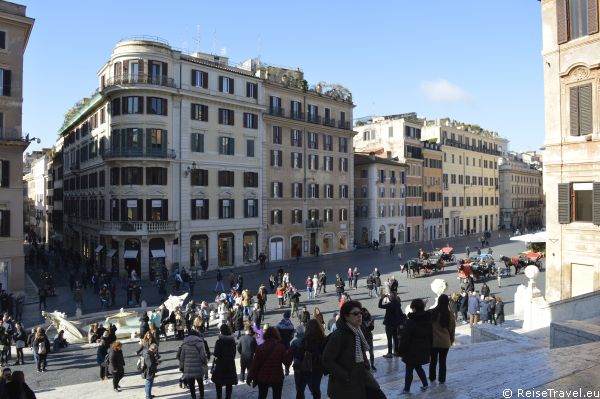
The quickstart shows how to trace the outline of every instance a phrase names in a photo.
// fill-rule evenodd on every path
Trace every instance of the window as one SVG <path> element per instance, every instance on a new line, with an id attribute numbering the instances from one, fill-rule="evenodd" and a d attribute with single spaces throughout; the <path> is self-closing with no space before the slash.
<path id="1" fill-rule="evenodd" d="M 282 223 L 282 211 L 278 209 L 274 210 L 271 210 L 271 224 L 273 225 L 277 224 L 281 225 Z"/>
<path id="2" fill-rule="evenodd" d="M 339 197 L 344 199 L 347 198 L 348 198 L 349 193 L 349 189 L 348 185 L 340 185 L 339 188 Z"/>
<path id="3" fill-rule="evenodd" d="M 274 198 L 282 198 L 283 194 L 282 192 L 283 190 L 283 183 L 279 182 L 272 182 L 271 185 L 271 197 Z"/>
<path id="4" fill-rule="evenodd" d="M 313 149 L 318 149 L 318 133 L 314 132 L 309 132 L 308 135 L 308 148 Z"/>
<path id="5" fill-rule="evenodd" d="M 110 169 L 110 183 L 112 186 L 116 186 L 120 185 L 120 170 L 118 167 L 114 167 Z"/>
<path id="6" fill-rule="evenodd" d="M 124 97 L 121 99 L 122 103 L 122 114 L 143 114 L 143 97 L 137 96 L 130 96 L 128 97 Z"/>
<path id="7" fill-rule="evenodd" d="M 313 170 L 318 170 L 318 159 L 319 159 L 317 154 L 309 154 L 308 159 L 308 169 Z"/>
<path id="8" fill-rule="evenodd" d="M 191 199 L 191 206 L 192 220 L 205 219 L 209 219 L 209 199 Z"/>
<path id="9" fill-rule="evenodd" d="M 329 156 L 324 156 L 324 170 L 327 171 L 332 171 L 333 169 L 333 157 Z"/>
<path id="10" fill-rule="evenodd" d="M 234 111 L 229 109 L 219 108 L 218 113 L 219 116 L 218 121 L 219 124 L 234 126 Z"/>
<path id="11" fill-rule="evenodd" d="M 121 199 L 121 221 L 139 221 L 143 220 L 143 201 L 139 199 Z"/>
<path id="12" fill-rule="evenodd" d="M 103 170 L 102 169 L 99 173 L 99 187 L 105 187 L 105 171 Z"/>
<path id="13" fill-rule="evenodd" d="M 569 99 L 570 117 L 570 136 L 577 136 L 592 134 L 592 83 L 582 85 L 569 88 L 570 101 Z"/>
<path id="14" fill-rule="evenodd" d="M 4 31 L 0 31 L 0 49 L 6 49 L 6 32 Z"/>
<path id="15" fill-rule="evenodd" d="M 191 74 L 192 86 L 207 89 L 208 87 L 208 73 L 203 71 L 192 69 Z"/>
<path id="16" fill-rule="evenodd" d="M 219 218 L 222 219 L 226 219 L 233 218 L 235 217 L 234 200 L 230 199 L 220 199 L 219 202 Z"/>
<path id="17" fill-rule="evenodd" d="M 243 176 L 244 180 L 244 187 L 258 187 L 258 173 L 256 172 L 244 172 Z"/>
<path id="18" fill-rule="evenodd" d="M 302 222 L 302 210 L 298 209 L 294 209 L 293 211 L 292 209 L 292 224 L 301 224 Z"/>
<path id="19" fill-rule="evenodd" d="M 168 199 L 146 199 L 146 221 L 168 221 Z"/>
<path id="20" fill-rule="evenodd" d="M 283 111 L 281 108 L 281 98 L 279 97 L 274 96 L 270 96 L 270 111 L 269 109 L 270 114 L 282 116 Z"/>
<path id="21" fill-rule="evenodd" d="M 291 190 L 292 188 L 292 198 L 302 198 L 303 194 L 303 189 L 302 183 L 292 183 Z"/>
<path id="22" fill-rule="evenodd" d="M 246 82 L 246 97 L 251 98 L 257 99 L 258 91 L 258 83 Z"/>
<path id="23" fill-rule="evenodd" d="M 328 151 L 333 151 L 333 137 L 330 135 L 323 135 L 323 141 L 324 149 Z"/>
<path id="24" fill-rule="evenodd" d="M 312 198 L 319 198 L 319 185 L 315 183 L 311 183 L 310 185 L 309 183 L 309 197 Z"/>
<path id="25" fill-rule="evenodd" d="M 344 137 L 340 137 L 339 140 L 339 152 L 346 153 L 348 152 L 348 139 Z"/>
<path id="26" fill-rule="evenodd" d="M 347 172 L 348 170 L 348 158 L 340 158 L 339 161 L 339 168 L 341 172 Z"/>
<path id="27" fill-rule="evenodd" d="M 190 181 L 192 186 L 208 186 L 209 182 L 208 181 L 208 170 L 202 169 L 195 169 L 191 170 L 191 177 Z"/>
<path id="28" fill-rule="evenodd" d="M 234 80 L 231 78 L 223 76 L 219 76 L 219 91 L 225 93 L 234 94 Z"/>
<path id="29" fill-rule="evenodd" d="M 200 133 L 192 133 L 191 136 L 191 151 L 194 152 L 200 152 L 200 153 L 204 152 L 204 134 Z"/>
<path id="30" fill-rule="evenodd" d="M 290 144 L 292 146 L 302 147 L 302 133 L 300 130 L 296 129 L 291 129 L 291 133 Z"/>
<path id="31" fill-rule="evenodd" d="M 10 237 L 10 210 L 0 210 L 0 237 Z"/>
<path id="32" fill-rule="evenodd" d="M 122 167 L 121 170 L 121 185 L 143 185 L 143 167 Z"/>
<path id="33" fill-rule="evenodd" d="M 147 97 L 147 113 L 150 114 L 160 115 L 167 116 L 167 100 L 163 98 L 153 97 Z"/>
<path id="34" fill-rule="evenodd" d="M 593 32 L 588 32 L 588 6 L 589 8 L 588 2 L 594 2 L 597 0 L 568 0 L 568 5 L 567 5 L 569 16 L 568 20 L 569 34 L 569 39 L 575 39 L 587 35 Z M 595 9 L 596 10 L 595 21 L 597 25 L 598 18 L 597 13 L 597 5 Z M 596 32 L 599 30 L 596 26 L 595 31 Z M 590 25 L 590 30 L 593 28 Z"/>
<path id="35" fill-rule="evenodd" d="M 324 187 L 324 198 L 332 199 L 333 197 L 333 185 L 329 184 L 325 184 Z"/>
<path id="36" fill-rule="evenodd" d="M 191 106 L 191 119 L 199 121 L 208 122 L 208 106 L 200 104 L 192 103 Z"/>
<path id="37" fill-rule="evenodd" d="M 301 102 L 295 101 L 291 101 L 290 106 L 291 104 L 290 114 L 291 118 L 296 119 L 303 119 L 302 104 Z"/>
<path id="38" fill-rule="evenodd" d="M 282 144 L 282 134 L 281 127 L 277 126 L 273 126 L 273 130 L 272 139 L 273 144 Z"/>
<path id="39" fill-rule="evenodd" d="M 233 187 L 234 185 L 234 172 L 232 171 L 219 171 L 218 174 L 218 185 L 221 187 Z"/>
<path id="40" fill-rule="evenodd" d="M 244 202 L 244 217 L 248 218 L 251 217 L 258 217 L 258 200 L 254 199 L 245 199 Z"/>
<path id="41" fill-rule="evenodd" d="M 231 137 L 220 136 L 219 141 L 219 154 L 224 155 L 234 155 L 235 151 L 235 139 Z"/>
<path id="42" fill-rule="evenodd" d="M 308 104 L 307 109 L 307 120 L 310 122 L 319 123 L 320 119 L 318 115 L 318 107 L 314 105 L 310 104 Z"/>
<path id="43" fill-rule="evenodd" d="M 332 222 L 333 220 L 333 210 L 329 208 L 326 208 L 324 211 L 324 222 Z"/>
<path id="44" fill-rule="evenodd" d="M 10 166 L 9 161 L 5 160 L 1 160 L 3 161 L 0 161 L 0 187 L 2 187 L 6 188 L 10 186 Z"/>
<path id="45" fill-rule="evenodd" d="M 258 129 L 258 116 L 257 114 L 249 113 L 244 113 L 243 115 L 244 121 L 243 125 L 245 128 Z"/>
<path id="46" fill-rule="evenodd" d="M 319 210 L 317 209 L 309 209 L 308 212 L 308 218 L 311 222 L 317 220 L 319 220 Z"/>
<path id="47" fill-rule="evenodd" d="M 11 96 L 11 71 L 7 69 L 1 68 L 0 69 L 0 83 L 2 84 L 0 87 L 0 95 L 3 96 Z"/>
<path id="48" fill-rule="evenodd" d="M 301 169 L 302 167 L 302 153 L 294 152 L 292 152 L 291 155 L 291 167 L 297 169 Z"/>
<path id="49" fill-rule="evenodd" d="M 153 167 L 146 167 L 146 185 L 167 185 L 167 168 Z"/>
<path id="50" fill-rule="evenodd" d="M 254 157 L 255 155 L 255 140 L 251 139 L 247 139 L 246 142 L 246 156 L 249 157 Z"/>
<path id="51" fill-rule="evenodd" d="M 271 150 L 271 163 L 270 161 L 271 166 L 277 166 L 281 167 L 282 165 L 282 151 L 280 150 Z"/>

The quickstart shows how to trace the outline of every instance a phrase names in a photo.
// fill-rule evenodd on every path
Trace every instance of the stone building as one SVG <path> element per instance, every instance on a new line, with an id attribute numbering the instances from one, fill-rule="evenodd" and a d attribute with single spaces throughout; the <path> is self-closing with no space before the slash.
<path id="1" fill-rule="evenodd" d="M 426 241 L 443 238 L 443 190 L 442 186 L 443 170 L 443 153 L 440 144 L 434 142 L 422 141 L 423 153 L 423 210 L 424 240 Z"/>
<path id="2" fill-rule="evenodd" d="M 354 202 L 355 230 L 354 234 L 356 243 L 361 246 L 367 246 L 375 240 L 379 241 L 380 245 L 389 245 L 394 238 L 399 243 L 403 243 L 406 225 L 406 178 L 408 166 L 393 159 L 378 157 L 373 153 L 369 155 L 354 153 Z"/>
<path id="3" fill-rule="evenodd" d="M 358 121 L 355 127 L 357 133 L 354 139 L 355 152 L 383 154 L 389 158 L 395 158 L 400 162 L 407 165 L 406 184 L 406 228 L 403 237 L 398 236 L 400 231 L 396 231 L 398 243 L 418 242 L 423 240 L 423 158 L 421 138 L 421 130 L 424 123 L 424 119 L 419 119 L 415 113 L 403 114 L 369 118 L 365 120 Z"/>
<path id="4" fill-rule="evenodd" d="M 26 17 L 26 6 L 0 1 L 0 283 L 2 288 L 9 292 L 15 292 L 24 290 L 23 218 L 23 153 L 29 143 L 29 138 L 22 133 L 23 69 L 23 57 L 34 23 L 34 19 Z"/>
<path id="5" fill-rule="evenodd" d="M 506 148 L 508 141 L 502 138 L 496 133 L 485 130 L 475 125 L 470 125 L 444 118 L 436 120 L 428 120 L 423 129 L 423 139 L 434 140 L 442 145 L 443 157 L 443 199 L 444 237 L 454 237 L 469 234 L 480 234 L 486 231 L 492 231 L 497 229 L 499 225 L 499 205 L 498 158 L 502 150 Z"/>
<path id="6" fill-rule="evenodd" d="M 354 107 L 349 92 L 339 87 L 321 87 L 309 88 L 301 71 L 260 65 L 251 61 L 251 69 L 264 80 L 264 96 L 267 107 L 263 117 L 265 131 L 263 145 L 263 225 L 265 229 L 265 241 L 264 252 L 270 261 L 275 261 L 316 254 L 317 247 L 321 255 L 350 250 L 354 239 L 353 200 L 351 193 L 353 182 L 352 112 Z"/>
<path id="7" fill-rule="evenodd" d="M 600 42 L 598 6 L 598 0 L 579 1 L 571 0 L 541 0 L 545 113 L 544 170 L 544 188 L 546 200 L 547 251 L 545 297 L 551 302 L 594 291 L 600 290 L 600 262 L 598 255 L 600 248 L 600 167 L 598 160 L 600 149 L 600 100 L 598 96 L 600 76 Z"/>

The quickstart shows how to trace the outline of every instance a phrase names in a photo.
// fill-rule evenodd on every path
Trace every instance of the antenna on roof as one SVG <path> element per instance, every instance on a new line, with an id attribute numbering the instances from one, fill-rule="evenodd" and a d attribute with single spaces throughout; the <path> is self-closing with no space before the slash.
<path id="1" fill-rule="evenodd" d="M 196 30 L 196 37 L 194 40 L 196 47 L 196 52 L 200 52 L 201 33 L 201 30 L 200 25 L 197 25 Z"/>
<path id="2" fill-rule="evenodd" d="M 216 30 L 214 30 L 213 33 L 213 49 L 212 54 L 215 55 L 216 53 L 217 38 L 216 37 Z"/>

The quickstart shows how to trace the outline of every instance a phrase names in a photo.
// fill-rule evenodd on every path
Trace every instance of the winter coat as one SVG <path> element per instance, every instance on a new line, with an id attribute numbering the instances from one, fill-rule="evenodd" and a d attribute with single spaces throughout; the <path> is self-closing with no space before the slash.
<path id="1" fill-rule="evenodd" d="M 460 296 L 459 299 L 459 310 L 462 314 L 462 312 L 467 312 L 468 306 L 468 296 Z"/>
<path id="2" fill-rule="evenodd" d="M 397 327 L 402 324 L 405 318 L 404 314 L 401 307 L 401 303 L 399 298 L 392 300 L 385 304 L 383 304 L 383 296 L 379 301 L 378 307 L 385 310 L 385 314 L 383 324 L 390 327 Z"/>
<path id="3" fill-rule="evenodd" d="M 189 335 L 184 340 L 177 353 L 177 358 L 179 361 L 179 366 L 183 373 L 183 379 L 197 379 L 203 377 L 207 366 L 207 356 L 203 339 L 196 335 Z"/>
<path id="4" fill-rule="evenodd" d="M 312 369 L 311 374 L 316 375 L 322 375 L 324 371 L 322 362 L 323 344 L 326 342 L 324 338 L 320 343 L 308 342 L 304 339 L 304 334 L 297 334 L 296 338 L 292 340 L 289 351 L 291 352 L 293 359 L 293 364 L 294 372 L 297 373 L 301 372 L 300 369 L 302 363 L 306 352 L 310 352 L 312 355 L 312 364 L 311 362 Z"/>
<path id="5" fill-rule="evenodd" d="M 251 314 L 251 319 L 254 324 L 259 325 L 262 323 L 263 315 L 261 308 L 257 309 L 254 309 Z"/>
<path id="6" fill-rule="evenodd" d="M 294 336 L 294 326 L 292 322 L 288 319 L 284 318 L 276 327 L 280 334 L 281 338 L 281 342 L 285 347 L 286 349 L 289 348 L 289 345 Z"/>
<path id="7" fill-rule="evenodd" d="M 256 351 L 258 345 L 254 336 L 248 334 L 244 334 L 239 340 L 237 346 L 237 350 L 240 355 L 240 359 L 250 360 L 253 358 Z"/>
<path id="8" fill-rule="evenodd" d="M 215 345 L 214 353 L 213 354 L 215 358 L 215 368 L 211 379 L 215 385 L 237 385 L 238 379 L 235 362 L 236 352 L 236 344 L 235 339 L 232 335 L 228 336 L 224 336 L 220 335 Z"/>
<path id="9" fill-rule="evenodd" d="M 233 317 L 233 326 L 235 331 L 242 330 L 244 329 L 244 316 L 243 309 L 239 308 L 237 308 Z"/>
<path id="10" fill-rule="evenodd" d="M 272 338 L 267 340 L 257 348 L 250 370 L 247 377 L 247 381 L 255 381 L 259 384 L 279 384 L 283 382 L 284 376 L 282 365 L 289 367 L 292 361 L 291 353 L 289 353 L 283 343 Z"/>
<path id="11" fill-rule="evenodd" d="M 431 317 L 429 312 L 413 312 L 408 315 L 408 319 L 405 324 L 400 342 L 400 352 L 403 361 L 408 365 L 421 365 L 429 363 L 433 336 Z"/>
<path id="12" fill-rule="evenodd" d="M 153 353 L 148 350 L 144 350 L 143 354 L 144 364 L 146 368 L 144 372 L 143 371 L 143 376 L 145 379 L 154 378 L 155 374 L 157 373 L 158 361 L 157 353 Z"/>
<path id="13" fill-rule="evenodd" d="M 328 396 L 332 399 L 352 398 L 353 399 L 366 399 L 366 386 L 378 386 L 369 370 L 370 366 L 368 362 L 368 357 L 366 352 L 369 348 L 362 348 L 364 363 L 356 363 L 355 355 L 356 345 L 356 338 L 354 334 L 347 325 L 343 317 L 340 317 L 336 323 L 336 330 L 329 335 L 323 351 L 322 361 L 325 370 L 329 371 L 329 379 L 327 392 Z"/>
<path id="14" fill-rule="evenodd" d="M 500 302 L 496 302 L 495 312 L 496 316 L 496 322 L 499 323 L 504 323 L 505 319 L 504 310 L 504 304 L 501 300 Z"/>
<path id="15" fill-rule="evenodd" d="M 476 314 L 480 309 L 480 300 L 476 294 L 472 295 L 468 295 L 468 313 L 471 314 Z"/>
<path id="16" fill-rule="evenodd" d="M 491 317 L 491 310 L 489 301 L 480 301 L 480 320 L 483 321 L 489 321 Z"/>
<path id="17" fill-rule="evenodd" d="M 44 335 L 40 337 L 35 338 L 33 350 L 34 348 L 35 352 L 39 354 L 39 349 L 42 344 L 42 341 L 45 346 L 46 350 L 46 355 L 48 355 L 51 349 L 51 345 L 49 340 L 46 335 Z"/>
<path id="18" fill-rule="evenodd" d="M 484 297 L 488 297 L 490 294 L 490 289 L 488 285 L 484 283 L 481 288 L 481 293 Z"/>
<path id="19" fill-rule="evenodd" d="M 109 346 L 108 346 L 103 343 L 101 343 L 97 348 L 97 356 L 96 360 L 98 365 L 102 365 L 104 363 L 106 356 L 108 353 Z"/>
<path id="20" fill-rule="evenodd" d="M 325 324 L 324 320 L 323 315 L 324 314 L 320 313 L 313 316 L 313 317 L 318 320 L 321 325 L 324 326 Z"/>
<path id="21" fill-rule="evenodd" d="M 455 321 L 455 316 L 450 312 L 449 323 L 448 327 L 442 327 L 440 323 L 440 316 L 438 313 L 437 317 L 433 317 L 432 313 L 432 330 L 433 334 L 432 347 L 435 348 L 450 348 L 454 342 L 456 322 Z"/>
<path id="22" fill-rule="evenodd" d="M 124 372 L 124 367 L 125 365 L 124 358 L 122 350 L 113 350 L 112 348 L 108 350 L 109 357 L 109 361 L 110 369 L 112 373 L 119 372 Z"/>
<path id="23" fill-rule="evenodd" d="M 11 381 L 6 384 L 4 390 L 1 397 L 3 399 L 35 399 L 36 397 L 34 393 L 26 383 L 20 384 L 16 382 Z"/>

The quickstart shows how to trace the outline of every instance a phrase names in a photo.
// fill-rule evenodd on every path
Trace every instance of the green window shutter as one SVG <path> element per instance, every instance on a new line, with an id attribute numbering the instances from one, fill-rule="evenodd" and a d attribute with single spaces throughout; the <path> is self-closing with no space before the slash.
<path id="1" fill-rule="evenodd" d="M 592 213 L 592 220 L 594 225 L 600 225 L 600 182 L 594 182 L 593 185 L 593 190 Z"/>
<path id="2" fill-rule="evenodd" d="M 590 35 L 596 33 L 598 33 L 599 29 L 598 18 L 598 0 L 588 0 L 587 5 L 587 20 L 588 34 Z"/>
<path id="3" fill-rule="evenodd" d="M 191 202 L 191 219 L 194 220 L 197 218 L 196 213 L 195 199 L 192 199 Z"/>
<path id="4" fill-rule="evenodd" d="M 146 219 L 147 221 L 151 221 L 152 219 L 152 200 L 150 199 L 146 199 Z"/>
<path id="5" fill-rule="evenodd" d="M 571 87 L 569 91 L 569 96 L 570 118 L 570 136 L 579 136 L 579 87 Z"/>
<path id="6" fill-rule="evenodd" d="M 571 205 L 570 203 L 571 187 L 570 183 L 558 183 L 558 222 L 561 224 L 569 224 L 571 221 Z"/>
<path id="7" fill-rule="evenodd" d="M 137 202 L 138 210 L 137 208 L 138 221 L 143 221 L 143 201 L 142 199 L 138 199 Z"/>
<path id="8" fill-rule="evenodd" d="M 219 215 L 218 215 L 221 220 L 223 217 L 223 200 L 221 199 L 219 199 Z"/>
<path id="9" fill-rule="evenodd" d="M 191 74 L 192 86 L 197 86 L 198 84 L 196 77 L 197 70 L 192 69 Z"/>
<path id="10" fill-rule="evenodd" d="M 579 87 L 579 129 L 580 135 L 585 135 L 592 134 L 593 127 L 592 122 L 593 117 L 592 114 L 592 84 L 591 83 Z"/>
<path id="11" fill-rule="evenodd" d="M 557 27 L 557 39 L 559 45 L 565 43 L 569 40 L 568 27 L 568 19 L 567 4 L 568 0 L 557 0 L 556 5 Z"/>
<path id="12" fill-rule="evenodd" d="M 162 202 L 161 217 L 161 221 L 168 221 L 168 199 L 163 199 Z"/>

